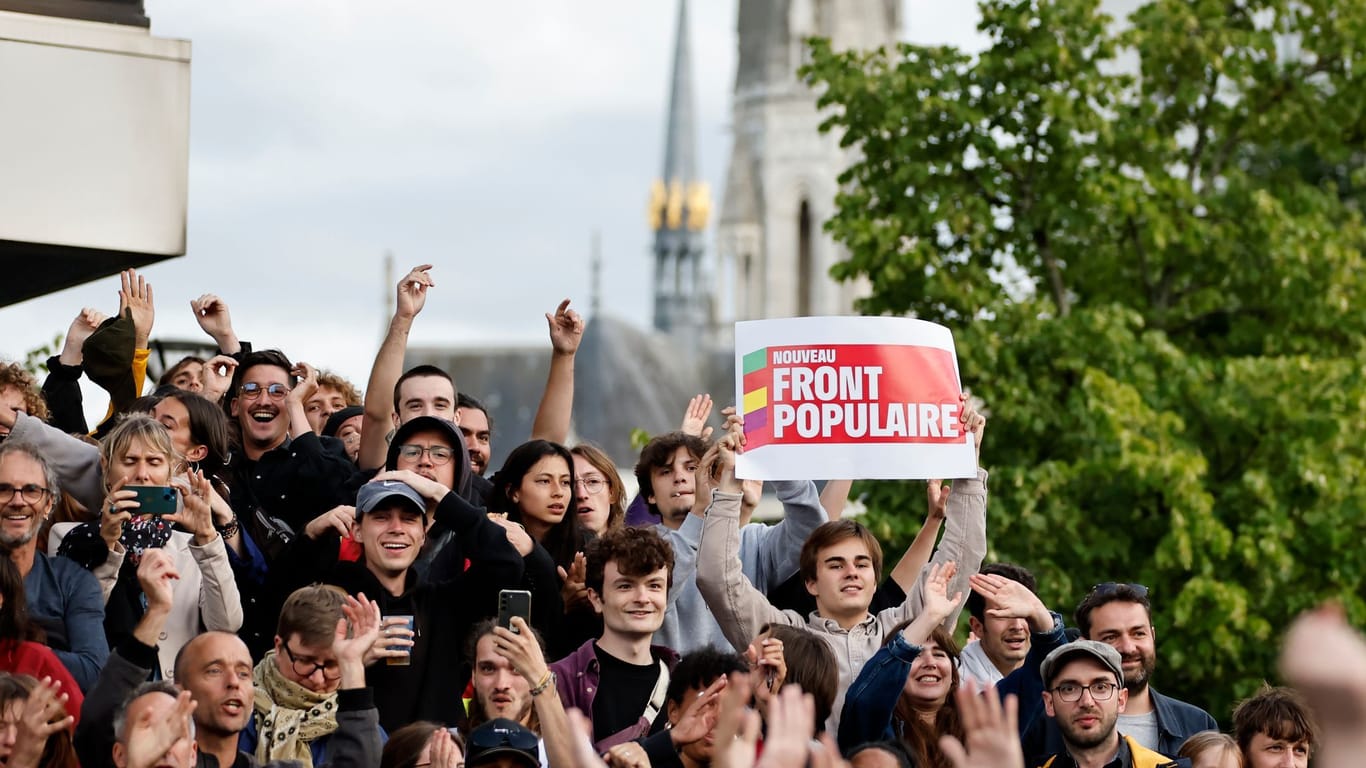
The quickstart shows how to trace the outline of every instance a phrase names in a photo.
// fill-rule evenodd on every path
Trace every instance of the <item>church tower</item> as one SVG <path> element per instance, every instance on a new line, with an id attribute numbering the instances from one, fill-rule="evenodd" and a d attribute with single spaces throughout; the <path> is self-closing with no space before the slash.
<path id="1" fill-rule="evenodd" d="M 867 281 L 836 283 L 829 275 L 831 265 L 847 256 L 821 228 L 833 213 L 838 174 L 849 164 L 837 134 L 820 134 L 816 94 L 795 75 L 804 58 L 803 40 L 812 36 L 829 37 L 837 49 L 869 49 L 896 44 L 901 20 L 900 0 L 740 0 L 738 15 L 738 60 L 732 107 L 733 143 L 717 231 L 718 277 L 734 286 L 717 294 L 733 296 L 732 317 L 720 317 L 720 321 L 852 313 L 854 300 L 868 291 Z"/>
<path id="2" fill-rule="evenodd" d="M 665 156 L 662 176 L 653 182 L 650 196 L 649 217 L 654 236 L 655 277 L 654 328 L 658 331 L 696 342 L 709 323 L 711 310 L 710 287 L 703 279 L 702 260 L 705 233 L 711 206 L 709 187 L 698 178 L 696 155 L 696 123 L 688 26 L 687 0 L 679 0 L 677 26 L 665 143 Z"/>

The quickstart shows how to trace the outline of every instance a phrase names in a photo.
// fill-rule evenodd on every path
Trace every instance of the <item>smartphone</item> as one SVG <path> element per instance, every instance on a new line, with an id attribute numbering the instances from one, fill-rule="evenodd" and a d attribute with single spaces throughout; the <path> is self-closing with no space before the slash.
<path id="1" fill-rule="evenodd" d="M 169 486 L 125 486 L 125 490 L 131 490 L 137 493 L 135 500 L 139 503 L 139 507 L 133 511 L 135 515 L 148 515 L 159 516 L 177 513 L 179 506 L 179 498 L 176 488 Z"/>
<path id="2" fill-rule="evenodd" d="M 531 593 L 525 590 L 505 590 L 499 592 L 499 602 L 498 625 L 505 628 L 515 631 L 511 624 L 511 618 L 518 615 L 530 626 L 530 615 Z"/>

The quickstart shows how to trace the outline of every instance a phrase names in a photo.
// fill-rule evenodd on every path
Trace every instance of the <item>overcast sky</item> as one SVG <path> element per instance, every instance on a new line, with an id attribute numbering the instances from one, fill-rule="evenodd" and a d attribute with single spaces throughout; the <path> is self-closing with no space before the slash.
<path id="1" fill-rule="evenodd" d="M 199 336 L 187 302 L 205 291 L 218 293 L 229 303 L 240 337 L 342 373 L 363 385 L 385 322 L 382 253 L 392 249 L 399 274 L 416 263 L 433 263 L 437 285 L 413 332 L 413 345 L 544 340 L 544 313 L 566 296 L 588 309 L 590 234 L 602 232 L 604 311 L 645 326 L 651 313 L 650 237 L 644 213 L 650 182 L 660 171 L 677 0 L 617 0 L 444 3 L 427 0 L 234 0 L 145 0 L 154 35 L 193 41 L 188 254 L 144 270 L 156 289 L 156 338 Z M 735 0 L 690 1 L 700 165 L 719 203 L 729 146 L 729 100 L 735 72 Z M 64 331 L 82 305 L 114 312 L 118 278 L 109 278 L 0 310 L 0 355 L 14 359 Z M 917 42 L 979 46 L 972 3 L 907 0 L 903 36 Z"/>

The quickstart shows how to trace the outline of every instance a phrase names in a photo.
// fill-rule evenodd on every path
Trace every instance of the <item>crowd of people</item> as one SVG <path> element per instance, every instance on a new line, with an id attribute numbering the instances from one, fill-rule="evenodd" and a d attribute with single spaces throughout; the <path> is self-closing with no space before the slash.
<path id="1" fill-rule="evenodd" d="M 218 354 L 181 359 L 151 387 L 145 379 L 155 308 L 150 284 L 130 269 L 122 275 L 117 315 L 80 310 L 41 384 L 16 364 L 0 367 L 0 589 L 0 761 L 9 768 L 219 768 L 290 764 L 344 768 L 578 767 L 859 768 L 1256 768 L 1354 765 L 1366 748 L 1366 644 L 1331 607 L 1306 617 L 1288 635 L 1283 676 L 1296 687 L 1269 687 L 1219 717 L 1156 689 L 1155 596 L 1139 583 L 1102 582 L 1081 596 L 1069 620 L 1037 597 L 1034 574 L 1019 564 L 987 562 L 987 474 L 928 485 L 925 525 L 894 564 L 865 525 L 843 515 L 849 481 L 772 483 L 785 514 L 775 525 L 752 521 L 764 484 L 736 477 L 736 457 L 746 449 L 741 417 L 701 395 L 685 405 L 679 430 L 651 438 L 634 466 L 639 493 L 631 499 L 613 461 L 593 444 L 569 445 L 575 356 L 586 325 L 567 300 L 548 315 L 551 367 L 530 435 L 491 473 L 491 442 L 496 434 L 487 410 L 439 367 L 403 368 L 408 333 L 436 285 L 426 264 L 399 282 L 394 314 L 363 392 L 347 380 L 237 338 L 226 301 L 207 293 L 189 304 Z M 90 430 L 82 401 L 82 376 L 110 393 L 109 414 Z M 965 396 L 960 418 L 981 457 L 986 420 Z M 966 606 L 970 640 L 955 631 Z"/>

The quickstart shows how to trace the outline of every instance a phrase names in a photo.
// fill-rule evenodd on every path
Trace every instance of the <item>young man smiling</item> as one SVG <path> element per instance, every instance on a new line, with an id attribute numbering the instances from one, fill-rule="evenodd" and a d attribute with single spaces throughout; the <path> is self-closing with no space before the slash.
<path id="1" fill-rule="evenodd" d="M 474 623 L 497 612 L 498 591 L 520 586 L 524 561 L 500 527 L 445 486 L 408 470 L 384 472 L 359 490 L 351 535 L 362 545 L 360 562 L 338 562 L 339 538 L 349 527 L 332 510 L 311 523 L 290 553 L 278 589 L 293 589 L 320 579 L 353 594 L 364 593 L 377 599 L 385 616 L 413 616 L 411 651 L 407 652 L 408 631 L 387 624 L 394 646 L 383 656 L 407 658 L 408 664 L 377 664 L 368 671 L 383 726 L 391 732 L 408 723 L 426 719 L 460 726 L 465 719 L 458 694 L 466 682 L 458 650 Z M 419 579 L 413 566 L 426 540 L 429 513 L 450 529 L 461 545 L 445 548 L 432 566 L 447 575 L 439 580 Z M 441 565 L 440 558 L 461 558 L 460 564 Z M 469 554 L 469 568 L 463 568 L 464 552 Z"/>
<path id="2" fill-rule="evenodd" d="M 742 483 L 735 475 L 735 458 L 741 439 L 733 429 L 702 461 L 702 471 L 719 479 L 704 526 L 698 555 L 697 584 L 730 643 L 737 649 L 746 648 L 765 624 L 779 623 L 808 628 L 830 644 L 839 665 L 840 691 L 826 729 L 836 734 L 845 692 L 892 627 L 921 613 L 924 601 L 923 588 L 930 567 L 925 568 L 902 604 L 873 614 L 869 611 L 880 577 L 882 553 L 878 540 L 863 526 L 849 519 L 824 523 L 809 536 L 801 550 L 799 568 L 809 593 L 815 597 L 817 610 L 808 617 L 775 608 L 744 576 L 739 550 Z M 956 575 L 948 587 L 948 594 L 967 593 L 969 575 L 976 573 L 986 553 L 986 473 L 979 469 L 976 478 L 955 481 L 948 501 L 945 535 L 930 564 L 957 563 Z M 979 452 L 985 419 L 969 406 L 961 417 Z M 951 631 L 958 614 L 957 609 L 943 623 Z"/>
<path id="3" fill-rule="evenodd" d="M 582 645 L 577 651 L 550 665 L 564 709 L 577 708 L 592 720 L 594 746 L 600 754 L 615 746 L 646 736 L 663 710 L 671 671 L 679 656 L 667 647 L 651 645 L 652 638 L 663 622 L 673 567 L 673 551 L 653 530 L 625 527 L 610 531 L 590 544 L 588 551 L 586 584 L 593 609 L 603 616 L 603 635 Z M 600 691 L 610 691 L 610 695 L 598 695 Z"/>

